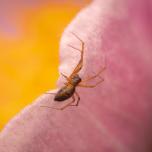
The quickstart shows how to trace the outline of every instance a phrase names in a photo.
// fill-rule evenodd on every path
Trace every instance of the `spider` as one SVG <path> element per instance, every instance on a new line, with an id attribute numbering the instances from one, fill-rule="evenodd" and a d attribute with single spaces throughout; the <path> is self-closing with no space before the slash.
<path id="1" fill-rule="evenodd" d="M 78 63 L 69 77 L 62 73 L 61 74 L 67 81 L 68 82 L 64 83 L 64 86 L 59 89 L 56 93 L 45 93 L 48 94 L 55 94 L 54 99 L 55 102 L 62 102 L 72 97 L 72 100 L 68 103 L 65 104 L 61 107 L 60 108 L 54 107 L 43 106 L 43 107 L 54 108 L 52 109 L 62 110 L 69 106 L 78 106 L 80 99 L 80 97 L 76 90 L 76 87 L 80 87 L 91 88 L 95 87 L 99 84 L 105 80 L 103 79 L 102 79 L 95 84 L 93 85 L 88 85 L 83 83 L 86 82 L 95 78 L 99 76 L 105 69 L 105 67 L 104 67 L 96 74 L 84 80 L 82 80 L 78 73 L 82 69 L 83 65 L 84 46 L 85 44 L 76 34 L 71 32 L 81 43 L 81 49 L 76 48 L 71 45 L 67 45 L 70 47 L 80 52 L 80 59 Z M 77 99 L 76 101 L 75 97 L 76 95 Z"/>

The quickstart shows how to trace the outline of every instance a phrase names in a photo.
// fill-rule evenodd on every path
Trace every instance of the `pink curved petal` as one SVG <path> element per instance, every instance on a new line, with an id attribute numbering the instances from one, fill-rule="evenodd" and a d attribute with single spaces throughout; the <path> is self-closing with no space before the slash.
<path id="1" fill-rule="evenodd" d="M 151 152 L 152 146 L 151 147 L 152 137 L 151 132 L 152 124 L 151 120 L 152 100 L 151 87 L 152 89 L 152 78 L 151 65 L 152 47 L 151 43 L 152 33 L 152 15 L 151 11 L 152 5 L 150 1 L 134 0 L 96 0 L 89 6 L 80 12 L 65 31 L 61 43 L 61 61 L 60 72 L 69 75 L 77 63 L 80 56 L 79 52 L 67 46 L 69 44 L 76 47 L 80 47 L 80 43 L 70 32 L 77 34 L 85 43 L 84 64 L 80 74 L 83 79 L 99 71 L 105 65 L 106 69 L 101 76 L 106 80 L 95 88 L 78 88 L 77 91 L 81 98 L 79 107 L 69 107 L 62 111 L 54 110 L 40 107 L 40 105 L 51 105 L 53 102 L 53 95 L 45 94 L 40 97 L 31 105 L 26 108 L 12 120 L 8 124 L 1 133 L 0 138 L 0 152 L 60 152 L 58 151 L 68 152 Z M 64 79 L 60 76 L 59 85 L 62 85 Z M 91 81 L 90 84 L 94 84 L 97 79 Z"/>

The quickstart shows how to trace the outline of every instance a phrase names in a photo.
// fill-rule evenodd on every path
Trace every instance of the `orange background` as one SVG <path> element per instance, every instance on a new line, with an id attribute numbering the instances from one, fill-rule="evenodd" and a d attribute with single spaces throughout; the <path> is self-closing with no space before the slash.
<path id="1" fill-rule="evenodd" d="M 35 98 L 44 92 L 48 90 L 56 87 L 56 81 L 58 77 L 58 69 L 59 61 L 58 57 L 59 53 L 59 43 L 60 37 L 64 29 L 69 23 L 79 10 L 89 3 L 89 0 L 75 1 L 54 2 L 49 0 L 33 0 L 29 1 L 23 0 L 20 1 L 16 0 L 10 1 L 0 1 L 0 68 L 0 129 L 18 112 L 27 105 L 31 103 Z"/>

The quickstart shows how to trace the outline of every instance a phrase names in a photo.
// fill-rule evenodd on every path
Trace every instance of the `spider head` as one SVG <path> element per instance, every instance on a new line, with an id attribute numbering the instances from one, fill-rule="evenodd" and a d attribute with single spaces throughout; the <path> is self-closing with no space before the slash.
<path id="1" fill-rule="evenodd" d="M 73 76 L 71 81 L 74 86 L 77 86 L 81 81 L 81 79 L 78 74 L 77 74 Z"/>

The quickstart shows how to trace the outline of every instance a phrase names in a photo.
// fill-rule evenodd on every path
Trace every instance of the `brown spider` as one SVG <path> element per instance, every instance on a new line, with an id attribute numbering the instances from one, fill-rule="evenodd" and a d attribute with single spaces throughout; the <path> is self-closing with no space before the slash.
<path id="1" fill-rule="evenodd" d="M 65 101 L 71 97 L 72 97 L 72 101 L 66 104 L 59 108 L 53 107 L 49 107 L 47 108 L 59 109 L 57 110 L 62 110 L 69 106 L 78 106 L 80 99 L 79 95 L 76 91 L 76 87 L 84 87 L 91 88 L 95 87 L 99 84 L 105 80 L 103 79 L 100 80 L 100 81 L 93 85 L 87 85 L 82 83 L 85 82 L 95 78 L 100 75 L 100 73 L 104 71 L 105 69 L 105 67 L 101 69 L 98 73 L 90 77 L 89 77 L 85 80 L 81 80 L 80 75 L 79 77 L 78 72 L 82 69 L 83 65 L 83 61 L 84 47 L 84 43 L 76 34 L 72 33 L 79 41 L 80 39 L 81 45 L 81 49 L 76 48 L 70 45 L 69 46 L 76 50 L 80 51 L 81 55 L 80 59 L 77 65 L 74 69 L 72 73 L 69 77 L 65 75 L 62 72 L 61 74 L 67 81 L 64 86 L 55 93 L 46 93 L 49 94 L 55 94 L 54 101 L 59 102 Z M 77 100 L 75 100 L 75 95 L 77 96 Z M 48 106 L 44 106 L 42 107 L 46 107 Z M 71 104 L 74 103 L 75 101 L 75 104 Z"/>

